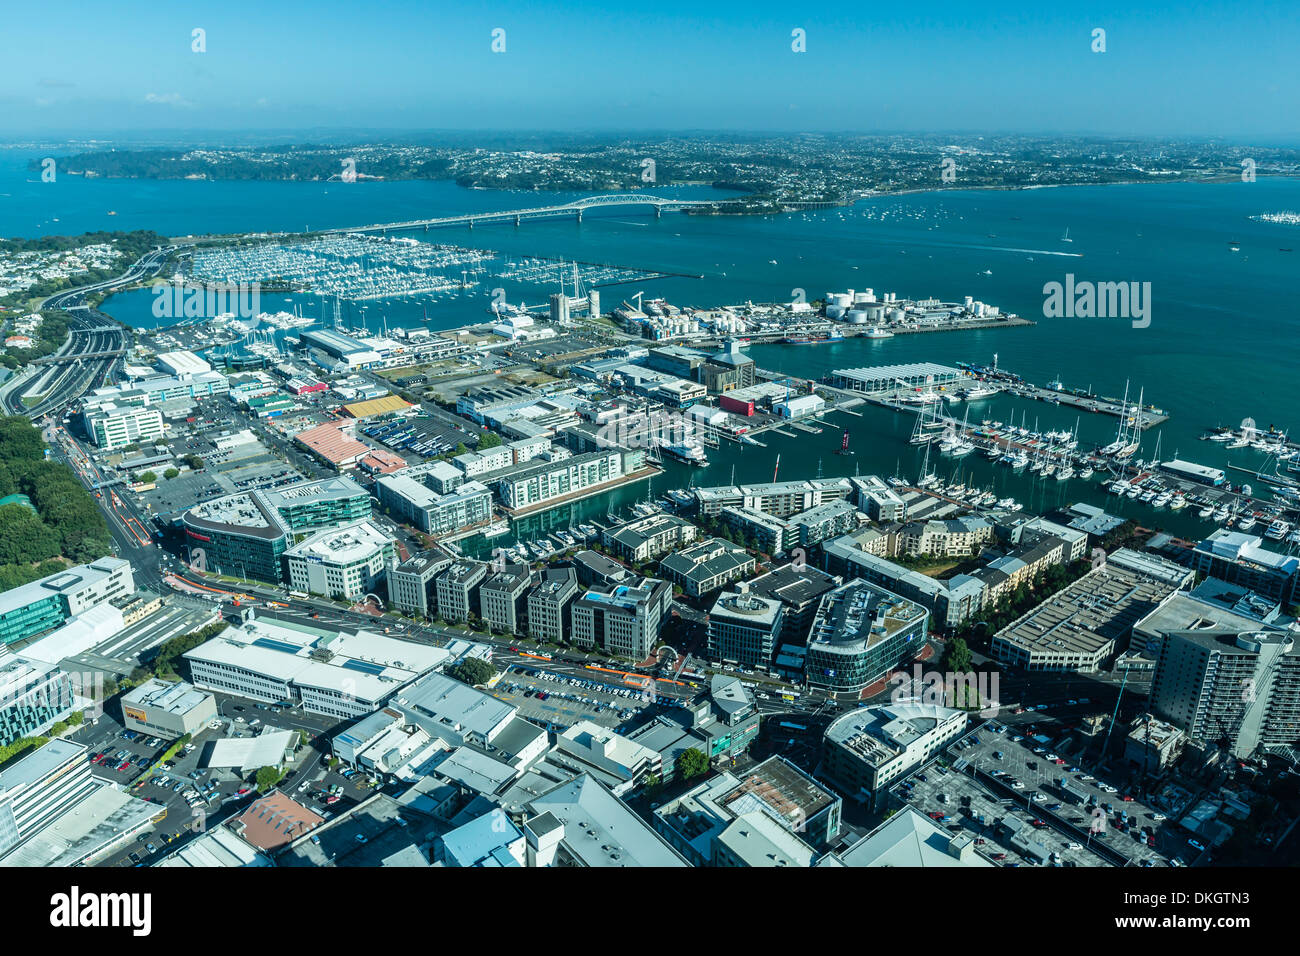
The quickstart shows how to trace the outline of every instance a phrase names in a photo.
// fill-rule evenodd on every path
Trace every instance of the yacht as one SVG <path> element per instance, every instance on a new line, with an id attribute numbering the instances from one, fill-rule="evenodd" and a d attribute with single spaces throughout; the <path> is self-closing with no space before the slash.
<path id="1" fill-rule="evenodd" d="M 1161 491 L 1154 499 L 1152 503 L 1154 507 L 1160 508 L 1169 505 L 1173 497 L 1173 493 L 1169 491 Z"/>
<path id="2" fill-rule="evenodd" d="M 1138 500 L 1143 503 L 1152 503 L 1156 497 L 1157 493 L 1154 489 L 1148 489 L 1140 492 Z"/>
<path id="3" fill-rule="evenodd" d="M 1066 463 L 1060 467 L 1055 476 L 1057 480 L 1066 480 L 1074 476 L 1075 473 L 1073 468 L 1070 464 Z"/>
<path id="4" fill-rule="evenodd" d="M 1221 505 L 1213 512 L 1212 519 L 1217 522 L 1221 523 L 1230 517 L 1230 508 L 1226 505 Z"/>
<path id="5" fill-rule="evenodd" d="M 1111 483 L 1108 490 L 1112 493 L 1120 495 L 1126 494 L 1130 490 L 1130 486 L 1129 482 L 1123 479 L 1118 479 Z"/>
<path id="6" fill-rule="evenodd" d="M 1248 514 L 1239 521 L 1238 520 L 1237 526 L 1240 531 L 1249 531 L 1255 527 L 1257 523 L 1256 518 L 1252 515 Z"/>
<path id="7" fill-rule="evenodd" d="M 1027 455 L 1022 451 L 1015 453 L 1011 462 L 1013 470 L 1022 470 L 1029 465 L 1030 461 Z"/>
<path id="8" fill-rule="evenodd" d="M 1125 493 L 1126 497 L 1130 499 L 1137 499 L 1142 493 L 1142 489 L 1140 485 L 1133 484 Z"/>
<path id="9" fill-rule="evenodd" d="M 1180 510 L 1187 506 L 1188 502 L 1186 498 L 1180 493 L 1174 495 L 1169 503 L 1170 510 Z"/>
<path id="10" fill-rule="evenodd" d="M 1281 540 L 1287 536 L 1291 529 L 1291 525 L 1287 522 L 1281 519 L 1277 519 L 1272 522 L 1265 533 L 1268 538 L 1275 540 Z"/>
<path id="11" fill-rule="evenodd" d="M 708 459 L 701 444 L 693 439 L 685 439 L 680 442 L 663 442 L 661 446 L 663 452 L 687 464 L 703 467 L 709 464 Z"/>
<path id="12" fill-rule="evenodd" d="M 1214 514 L 1214 508 L 1211 504 L 1201 508 L 1198 512 L 1197 517 L 1201 519 L 1211 519 Z"/>
<path id="13" fill-rule="evenodd" d="M 1085 465 L 1079 474 L 1079 478 L 1086 480 L 1090 479 L 1094 476 L 1095 472 L 1094 468 L 1089 465 Z"/>

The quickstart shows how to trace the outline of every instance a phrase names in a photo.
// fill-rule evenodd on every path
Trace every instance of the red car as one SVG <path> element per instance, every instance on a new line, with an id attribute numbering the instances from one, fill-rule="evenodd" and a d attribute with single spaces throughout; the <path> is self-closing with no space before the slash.
<path id="1" fill-rule="evenodd" d="M 944 816 L 943 812 L 939 811 L 932 811 L 927 814 L 932 818 L 936 820 L 940 819 Z"/>
<path id="2" fill-rule="evenodd" d="M 1127 795 L 1122 797 L 1123 802 L 1132 802 L 1133 798 Z"/>
<path id="3" fill-rule="evenodd" d="M 1006 859 L 1006 853 L 1002 853 L 998 853 L 992 854 L 992 859 L 998 861 Z"/>
<path id="4" fill-rule="evenodd" d="M 1065 765 L 1066 761 L 1062 758 L 1058 758 L 1053 762 L 1057 765 Z"/>
<path id="5" fill-rule="evenodd" d="M 1153 848 L 1157 845 L 1153 834 L 1147 837 L 1147 845 Z"/>
<path id="6" fill-rule="evenodd" d="M 236 791 L 236 795 L 242 795 L 248 793 L 250 788 L 246 787 L 241 787 Z"/>
<path id="7" fill-rule="evenodd" d="M 1032 821 L 1032 825 L 1037 828 L 1041 828 L 1046 827 L 1046 822 L 1040 819 L 1036 819 Z"/>
<path id="8" fill-rule="evenodd" d="M 326 798 L 326 804 L 332 804 L 338 802 L 340 798 L 336 795 L 332 795 Z"/>
<path id="9" fill-rule="evenodd" d="M 120 772 L 124 772 L 132 766 L 129 760 L 124 760 L 118 765 L 116 769 Z"/>

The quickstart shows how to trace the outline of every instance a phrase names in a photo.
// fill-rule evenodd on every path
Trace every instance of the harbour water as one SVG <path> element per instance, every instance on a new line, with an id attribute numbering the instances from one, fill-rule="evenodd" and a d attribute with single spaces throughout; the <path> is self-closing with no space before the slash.
<path id="1" fill-rule="evenodd" d="M 808 347 L 756 346 L 749 350 L 760 366 L 814 379 L 832 368 L 918 361 L 992 363 L 1041 384 L 1058 377 L 1067 385 L 1118 397 L 1129 381 L 1172 418 L 1144 435 L 1140 457 L 1179 457 L 1214 466 L 1263 464 L 1263 454 L 1196 440 L 1208 428 L 1254 418 L 1259 427 L 1300 428 L 1294 373 L 1300 365 L 1297 253 L 1300 227 L 1250 217 L 1300 206 L 1300 179 L 1262 179 L 1252 183 L 1080 187 L 1016 191 L 946 191 L 869 199 L 847 208 L 764 217 L 666 215 L 659 220 L 624 209 L 572 220 L 431 230 L 414 238 L 496 250 L 513 257 L 552 256 L 706 277 L 651 280 L 604 290 L 606 309 L 640 291 L 686 306 L 788 300 L 801 288 L 811 300 L 831 290 L 864 289 L 954 301 L 967 294 L 1038 321 L 1036 327 L 845 341 Z M 0 234 L 28 236 L 149 227 L 166 234 L 322 227 L 535 205 L 539 194 L 465 190 L 448 183 L 333 184 L 162 182 L 62 179 L 55 184 L 30 183 L 25 156 L 8 150 L 0 158 Z M 908 444 L 913 416 L 864 406 L 859 417 L 834 413 L 822 436 L 765 437 L 767 448 L 729 445 L 709 452 L 714 464 L 704 471 L 669 461 L 653 489 L 728 482 L 734 463 L 736 481 L 769 481 L 779 453 L 782 479 L 855 473 L 918 474 L 921 451 Z M 1209 529 L 1192 514 L 1160 512 L 1106 495 L 1097 482 L 1040 480 L 972 456 L 931 462 L 942 477 L 960 470 L 964 479 L 1018 499 L 1032 512 L 1058 502 L 1086 500 L 1186 535 Z M 1127 319 L 1043 318 L 1044 283 L 1064 282 L 1067 273 L 1096 282 L 1151 282 L 1151 326 L 1135 329 Z M 490 290 L 444 302 L 375 300 L 344 313 L 344 323 L 398 326 L 450 327 L 483 320 Z M 1030 427 L 1079 430 L 1081 450 L 1114 438 L 1115 419 L 998 395 L 971 405 L 971 421 L 1027 416 Z M 561 527 L 647 495 L 643 484 L 527 521 Z M 152 326 L 151 295 L 142 291 L 112 298 L 106 310 L 131 325 Z M 854 456 L 836 456 L 842 426 L 851 429 Z M 506 289 L 510 300 L 544 298 L 522 287 Z M 320 298 L 307 296 L 301 306 L 320 310 Z"/>

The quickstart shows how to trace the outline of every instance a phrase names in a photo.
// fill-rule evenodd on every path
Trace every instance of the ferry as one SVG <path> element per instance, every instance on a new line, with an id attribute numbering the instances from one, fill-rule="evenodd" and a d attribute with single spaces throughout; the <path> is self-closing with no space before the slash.
<path id="1" fill-rule="evenodd" d="M 483 532 L 483 536 L 490 539 L 505 534 L 509 532 L 509 527 L 508 522 L 503 521 L 490 524 Z"/>
<path id="2" fill-rule="evenodd" d="M 1281 519 L 1277 519 L 1271 523 L 1265 533 L 1268 538 L 1275 540 L 1281 540 L 1287 536 L 1291 529 L 1291 525 L 1287 522 Z"/>
<path id="3" fill-rule="evenodd" d="M 709 461 L 703 448 L 698 442 L 692 439 L 687 439 L 680 442 L 662 444 L 661 448 L 663 452 L 678 460 L 691 465 L 703 467 L 708 465 Z"/>
<path id="4" fill-rule="evenodd" d="M 862 337 L 874 339 L 886 339 L 894 336 L 894 332 L 875 326 L 871 326 L 862 333 Z"/>

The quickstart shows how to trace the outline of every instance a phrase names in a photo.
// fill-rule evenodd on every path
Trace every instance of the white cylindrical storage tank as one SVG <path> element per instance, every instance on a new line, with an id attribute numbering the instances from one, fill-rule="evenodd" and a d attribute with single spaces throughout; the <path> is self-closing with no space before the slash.
<path id="1" fill-rule="evenodd" d="M 864 301 L 870 302 L 874 302 L 876 301 L 873 289 L 868 288 L 864 290 L 862 294 L 866 297 Z"/>
<path id="2" fill-rule="evenodd" d="M 845 293 L 835 293 L 828 298 L 828 302 L 837 306 L 842 309 L 848 308 L 851 304 L 851 297 Z"/>
<path id="3" fill-rule="evenodd" d="M 967 311 L 971 311 L 974 300 L 972 296 L 968 295 L 964 297 L 964 306 Z"/>
<path id="4" fill-rule="evenodd" d="M 905 316 L 904 310 L 896 308 L 889 311 L 889 317 L 892 322 L 902 322 Z"/>
<path id="5" fill-rule="evenodd" d="M 855 309 L 847 312 L 846 319 L 850 324 L 860 325 L 861 324 L 867 324 L 869 320 L 869 315 L 865 310 Z"/>
<path id="6" fill-rule="evenodd" d="M 827 305 L 825 312 L 826 316 L 831 319 L 839 319 L 844 316 L 845 310 L 843 306 L 837 305 Z"/>

